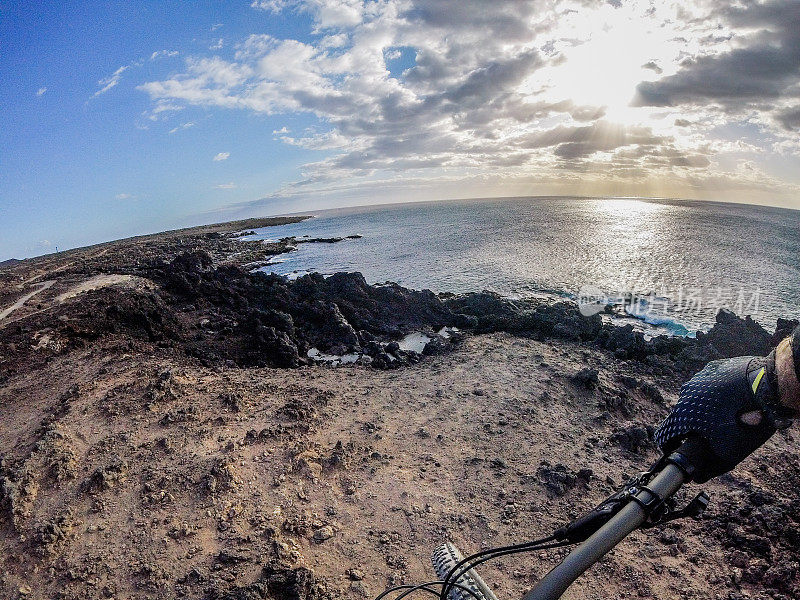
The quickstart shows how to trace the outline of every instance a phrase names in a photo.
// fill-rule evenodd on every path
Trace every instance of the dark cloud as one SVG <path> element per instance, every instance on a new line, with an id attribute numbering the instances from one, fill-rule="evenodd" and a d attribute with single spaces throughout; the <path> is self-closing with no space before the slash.
<path id="1" fill-rule="evenodd" d="M 800 106 L 797 107 L 777 112 L 775 116 L 776 121 L 785 129 L 790 131 L 800 129 Z"/>
<path id="2" fill-rule="evenodd" d="M 787 95 L 800 79 L 800 3 L 796 0 L 777 0 L 763 4 L 748 3 L 743 7 L 722 7 L 713 13 L 740 31 L 744 45 L 723 52 L 684 59 L 681 71 L 654 82 L 642 82 L 637 87 L 637 96 L 633 104 L 640 106 L 674 106 L 682 104 L 700 104 L 712 102 L 729 109 L 741 108 L 752 103 L 778 99 Z"/>
<path id="3" fill-rule="evenodd" d="M 710 161 L 706 156 L 698 155 L 689 155 L 685 156 L 671 157 L 668 162 L 673 166 L 697 168 L 704 168 L 710 166 Z"/>
<path id="4" fill-rule="evenodd" d="M 495 62 L 472 72 L 460 83 L 442 94 L 442 98 L 454 103 L 458 103 L 460 107 L 468 107 L 475 103 L 482 103 L 511 87 L 515 86 L 536 69 L 542 66 L 544 62 L 535 50 L 530 50 L 510 59 Z"/>
<path id="5" fill-rule="evenodd" d="M 519 42 L 533 39 L 537 32 L 549 28 L 547 20 L 548 12 L 558 3 L 553 1 L 539 0 L 492 0 L 490 4 L 483 0 L 416 0 L 402 16 L 421 27 L 431 27 L 444 29 L 450 32 L 455 32 L 467 30 L 484 32 L 507 42 Z M 530 22 L 534 16 L 540 16 L 535 25 Z"/>
<path id="6" fill-rule="evenodd" d="M 647 145 L 663 143 L 666 138 L 654 134 L 650 128 L 639 126 L 624 126 L 603 121 L 599 121 L 586 126 L 558 126 L 548 130 L 524 135 L 517 140 L 518 145 L 525 148 L 534 148 L 557 147 L 555 152 L 556 156 L 573 158 L 580 156 L 587 156 L 599 151 L 609 151 L 617 148 L 636 144 Z"/>
<path id="7" fill-rule="evenodd" d="M 646 163 L 650 168 L 671 169 L 672 167 L 701 168 L 707 167 L 711 164 L 708 156 L 699 152 L 688 152 L 677 147 L 674 137 L 655 134 L 650 128 L 639 126 L 626 126 L 600 121 L 587 126 L 569 127 L 561 126 L 526 136 L 517 141 L 523 148 L 553 148 L 553 155 L 566 162 L 566 166 L 572 168 L 579 164 L 579 160 L 586 159 L 598 152 L 610 152 L 614 154 L 608 162 L 608 167 L 612 169 L 622 167 L 629 169 L 637 168 Z"/>
<path id="8" fill-rule="evenodd" d="M 730 41 L 733 36 L 732 34 L 722 35 L 710 34 L 700 38 L 698 41 L 699 45 L 704 46 L 715 46 L 721 43 Z"/>
<path id="9" fill-rule="evenodd" d="M 642 65 L 642 68 L 648 69 L 653 71 L 658 74 L 662 74 L 663 70 L 656 62 L 651 60 L 646 63 Z"/>

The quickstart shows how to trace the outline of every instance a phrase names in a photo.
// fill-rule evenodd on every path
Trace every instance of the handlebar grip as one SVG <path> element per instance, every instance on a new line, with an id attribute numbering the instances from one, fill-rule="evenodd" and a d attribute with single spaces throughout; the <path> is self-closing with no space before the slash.
<path id="1" fill-rule="evenodd" d="M 714 456 L 708 442 L 704 439 L 698 436 L 691 436 L 683 442 L 678 449 L 669 456 L 668 460 L 682 469 L 686 475 L 685 484 L 695 480 L 695 474 L 706 472 L 710 463 L 714 461 Z"/>

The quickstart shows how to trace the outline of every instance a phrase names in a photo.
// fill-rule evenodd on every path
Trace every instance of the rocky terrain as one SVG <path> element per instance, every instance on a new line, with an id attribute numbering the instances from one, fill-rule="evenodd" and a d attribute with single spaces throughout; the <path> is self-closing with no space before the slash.
<path id="1" fill-rule="evenodd" d="M 540 537 L 599 502 L 628 476 L 648 467 L 658 456 L 651 440 L 653 427 L 665 416 L 682 383 L 711 358 L 767 352 L 795 323 L 781 320 L 770 333 L 752 320 L 721 311 L 714 328 L 696 339 L 646 338 L 629 327 L 615 327 L 600 315 L 582 317 L 574 304 L 506 300 L 489 293 L 439 296 L 394 285 L 369 286 L 360 274 L 310 275 L 293 281 L 250 271 L 255 266 L 301 242 L 289 239 L 270 244 L 243 240 L 242 231 L 290 221 L 286 218 L 224 224 L 129 239 L 0 266 L 0 598 L 125 598 L 282 599 L 371 598 L 390 585 L 431 579 L 429 554 L 440 541 L 452 540 L 465 552 Z M 706 485 L 713 503 L 700 521 L 683 521 L 633 535 L 574 585 L 564 598 L 800 598 L 797 549 L 800 544 L 800 442 L 790 429 L 728 475 Z M 501 598 L 517 598 L 564 555 L 554 552 L 502 558 L 479 569 Z M 422 353 L 402 349 L 398 341 L 414 331 L 428 334 Z M 313 353 L 352 357 L 353 363 L 333 367 L 308 358 Z M 321 239 L 308 242 L 349 243 L 347 239 Z"/>

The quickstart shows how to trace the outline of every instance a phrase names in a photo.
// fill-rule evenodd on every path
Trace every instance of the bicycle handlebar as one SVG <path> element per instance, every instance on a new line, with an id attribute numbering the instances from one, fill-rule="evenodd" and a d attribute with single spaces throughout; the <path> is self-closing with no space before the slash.
<path id="1" fill-rule="evenodd" d="M 697 440 L 688 440 L 674 453 L 680 455 L 682 466 L 670 461 L 651 481 L 646 488 L 642 488 L 628 504 L 555 567 L 529 592 L 524 596 L 523 600 L 557 600 L 577 578 L 631 533 L 642 525 L 647 518 L 648 512 L 645 507 L 654 502 L 666 499 L 675 494 L 682 485 L 690 480 L 693 467 L 698 467 L 704 453 L 701 442 Z"/>

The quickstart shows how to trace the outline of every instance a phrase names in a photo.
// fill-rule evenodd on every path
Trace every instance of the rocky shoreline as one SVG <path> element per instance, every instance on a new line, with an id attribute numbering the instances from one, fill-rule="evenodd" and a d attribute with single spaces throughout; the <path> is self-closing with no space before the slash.
<path id="1" fill-rule="evenodd" d="M 64 253 L 65 266 L 50 269 L 68 282 L 105 276 L 130 277 L 141 283 L 137 286 L 99 286 L 74 295 L 73 299 L 54 302 L 30 324 L 24 317 L 0 325 L 0 342 L 4 343 L 3 363 L 6 371 L 13 372 L 15 363 L 28 364 L 31 353 L 42 354 L 28 336 L 32 326 L 46 330 L 51 345 L 69 349 L 85 345 L 104 335 L 123 334 L 164 347 L 179 348 L 205 365 L 296 367 L 310 362 L 309 351 L 331 356 L 356 355 L 359 363 L 379 368 L 396 368 L 419 361 L 420 354 L 439 354 L 458 341 L 462 334 L 444 337 L 435 334 L 447 326 L 465 333 L 505 332 L 534 338 L 579 341 L 608 350 L 619 360 L 644 360 L 655 367 L 689 373 L 713 359 L 746 354 L 764 354 L 797 322 L 779 319 L 772 334 L 751 319 L 720 311 L 713 329 L 694 338 L 659 336 L 649 339 L 630 325 L 618 326 L 603 321 L 600 315 L 583 316 L 574 303 L 538 300 L 510 300 L 488 291 L 456 295 L 406 289 L 396 284 L 369 285 L 360 273 L 338 273 L 327 278 L 315 272 L 293 280 L 252 270 L 255 263 L 291 250 L 299 243 L 338 243 L 345 238 L 307 239 L 286 238 L 277 242 L 243 241 L 252 231 L 244 230 L 226 235 L 216 230 L 166 236 L 171 243 L 140 243 L 120 257 L 118 252 L 100 252 L 88 257 L 77 251 Z M 0 273 L 9 290 L 15 278 L 27 282 L 37 260 L 9 266 Z M 397 341 L 413 331 L 428 334 L 431 340 L 421 353 L 399 349 Z M 229 230 L 253 223 L 249 221 L 228 225 Z"/>
<path id="2" fill-rule="evenodd" d="M 748 354 L 763 355 L 798 322 L 779 319 L 772 334 L 748 317 L 744 319 L 721 310 L 712 329 L 693 338 L 659 336 L 649 339 L 630 325 L 619 326 L 603 321 L 600 315 L 583 316 L 574 303 L 537 300 L 510 300 L 488 291 L 456 295 L 406 289 L 396 284 L 369 285 L 360 273 L 338 273 L 328 277 L 313 273 L 291 280 L 218 260 L 205 248 L 179 253 L 171 261 L 118 262 L 109 270 L 105 257 L 96 262 L 83 261 L 79 270 L 66 270 L 66 278 L 108 276 L 108 272 L 140 282 L 138 286 L 104 286 L 87 290 L 67 300 L 55 302 L 33 320 L 22 317 L 0 329 L 5 371 L 13 372 L 16 364 L 27 365 L 33 353 L 42 357 L 38 342 L 29 338 L 32 326 L 46 332 L 51 345 L 66 349 L 84 346 L 105 335 L 124 335 L 165 348 L 178 348 L 204 365 L 296 367 L 310 362 L 309 351 L 335 356 L 356 355 L 359 363 L 378 368 L 395 368 L 418 362 L 421 355 L 442 353 L 465 333 L 506 332 L 539 340 L 552 339 L 581 342 L 610 351 L 617 360 L 641 360 L 654 367 L 688 374 L 712 359 Z M 427 333 L 431 339 L 421 352 L 400 349 L 396 341 L 413 332 Z M 260 252 L 282 252 L 294 242 L 290 237 Z M 446 338 L 435 334 L 447 326 L 461 332 Z M 252 250 L 245 253 L 249 268 Z"/>
<path id="3" fill-rule="evenodd" d="M 429 545 L 448 537 L 475 551 L 490 537 L 510 541 L 582 511 L 624 477 L 655 459 L 651 428 L 666 412 L 682 382 L 712 359 L 745 354 L 766 354 L 797 322 L 780 319 L 771 333 L 750 319 L 720 311 L 713 329 L 694 338 L 655 337 L 580 314 L 575 303 L 506 299 L 488 292 L 454 295 L 407 289 L 395 284 L 369 285 L 359 273 L 311 274 L 293 280 L 252 270 L 254 265 L 302 243 L 339 243 L 339 238 L 263 242 L 244 239 L 253 228 L 296 222 L 299 218 L 237 222 L 135 238 L 4 265 L 0 270 L 0 308 L 16 306 L 0 323 L 0 593 L 7 598 L 298 598 L 369 597 L 388 584 L 423 578 Z M 605 574 L 589 574 L 569 598 L 591 597 L 611 585 L 614 594 L 656 598 L 744 598 L 764 587 L 774 599 L 800 594 L 800 576 L 793 552 L 800 529 L 798 443 L 790 434 L 747 463 L 745 470 L 712 484 L 721 502 L 686 540 L 674 527 L 659 530 L 660 541 L 621 551 L 604 564 Z M 517 597 L 532 580 L 500 565 L 496 573 L 503 597 Z M 699 584 L 689 584 L 675 569 L 675 555 Z M 417 352 L 401 343 L 408 334 L 415 334 Z M 321 356 L 353 359 L 320 361 Z"/>

